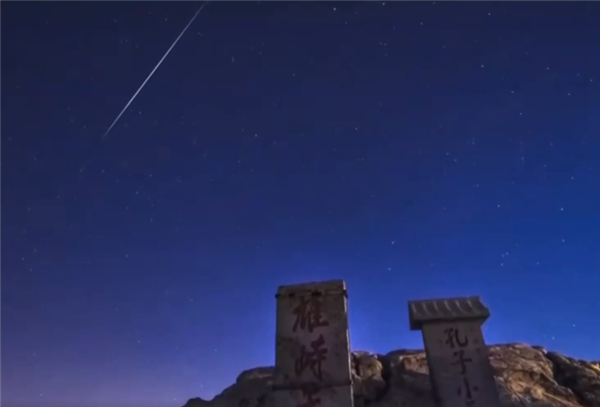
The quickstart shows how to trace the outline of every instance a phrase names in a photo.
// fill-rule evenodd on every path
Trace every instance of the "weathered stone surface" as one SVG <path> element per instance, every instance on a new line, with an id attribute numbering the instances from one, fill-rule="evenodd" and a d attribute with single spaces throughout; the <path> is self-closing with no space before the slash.
<path id="1" fill-rule="evenodd" d="M 544 348 L 522 344 L 489 345 L 489 355 L 503 407 L 600 407 L 600 362 L 593 362 L 577 360 L 555 352 L 547 352 Z M 355 407 L 434 407 L 425 354 L 422 350 L 406 350 L 402 349 L 381 355 L 358 351 L 352 353 L 352 370 Z M 273 368 L 263 367 L 242 372 L 234 384 L 210 401 L 195 398 L 188 401 L 184 407 L 274 407 L 270 387 L 272 383 Z"/>
<path id="2" fill-rule="evenodd" d="M 353 407 L 347 309 L 346 298 L 346 287 L 343 280 L 330 280 L 326 281 L 280 286 L 276 295 L 277 305 L 275 365 L 271 398 L 272 403 L 278 407 L 317 406 L 322 407 Z"/>
<path id="3" fill-rule="evenodd" d="M 409 315 L 409 324 L 411 331 L 420 330 L 422 333 L 433 396 L 439 407 L 456 407 L 460 406 L 481 407 L 501 407 L 499 394 L 482 331 L 482 324 L 490 317 L 490 312 L 478 296 L 414 300 L 408 301 Z"/>

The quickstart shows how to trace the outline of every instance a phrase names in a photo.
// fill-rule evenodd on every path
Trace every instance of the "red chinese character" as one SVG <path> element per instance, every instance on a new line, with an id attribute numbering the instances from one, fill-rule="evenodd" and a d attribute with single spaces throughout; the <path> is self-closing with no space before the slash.
<path id="1" fill-rule="evenodd" d="M 302 330 L 307 328 L 311 334 L 315 328 L 320 327 L 328 326 L 330 322 L 322 320 L 323 318 L 320 299 L 314 295 L 309 297 L 300 297 L 300 301 L 297 307 L 292 311 L 296 318 L 292 331 L 295 333 L 298 327 Z"/>
<path id="2" fill-rule="evenodd" d="M 319 388 L 316 384 L 312 383 L 302 387 L 301 391 L 306 401 L 297 407 L 314 407 L 321 404 L 321 398 L 315 397 L 319 392 Z"/>
<path id="3" fill-rule="evenodd" d="M 298 377 L 303 373 L 306 368 L 309 367 L 314 375 L 319 381 L 323 380 L 322 364 L 327 358 L 328 349 L 324 346 L 326 341 L 321 333 L 317 339 L 310 344 L 312 351 L 307 351 L 306 346 L 302 345 L 299 358 L 295 362 L 295 373 Z"/>

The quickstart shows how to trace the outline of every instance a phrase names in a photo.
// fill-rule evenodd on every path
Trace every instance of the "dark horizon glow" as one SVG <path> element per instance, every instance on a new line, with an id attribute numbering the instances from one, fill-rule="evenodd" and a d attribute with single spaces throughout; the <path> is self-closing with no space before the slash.
<path id="1" fill-rule="evenodd" d="M 2 7 L 2 298 L 2 407 L 181 407 L 189 397 L 211 398 L 233 383 L 242 370 L 274 363 L 275 295 L 277 285 L 340 278 L 347 282 L 351 348 L 384 353 L 400 348 L 422 348 L 421 336 L 408 328 L 407 300 L 479 294 L 493 314 L 483 327 L 487 342 L 529 342 L 579 358 L 600 360 L 600 298 L 600 2 L 384 2 L 212 3 L 206 7 L 102 143 L 100 138 L 200 5 L 195 2 L 3 2 Z"/>

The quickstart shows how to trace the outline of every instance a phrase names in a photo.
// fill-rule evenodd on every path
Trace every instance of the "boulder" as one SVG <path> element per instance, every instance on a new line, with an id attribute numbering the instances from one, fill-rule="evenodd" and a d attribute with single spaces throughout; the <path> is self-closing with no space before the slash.
<path id="1" fill-rule="evenodd" d="M 555 352 L 548 352 L 543 347 L 514 343 L 489 346 L 489 355 L 503 407 L 600 407 L 600 362 L 581 361 Z M 411 350 L 401 349 L 383 355 L 360 351 L 352 352 L 351 356 L 355 407 L 435 407 L 432 395 L 426 356 L 423 350 Z M 234 384 L 209 401 L 198 398 L 190 399 L 183 407 L 273 407 L 271 391 L 273 367 L 260 367 L 242 372 Z"/>

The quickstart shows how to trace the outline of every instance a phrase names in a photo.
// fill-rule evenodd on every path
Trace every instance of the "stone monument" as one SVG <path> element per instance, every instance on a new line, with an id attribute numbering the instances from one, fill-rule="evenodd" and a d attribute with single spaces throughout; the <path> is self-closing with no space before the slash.
<path id="1" fill-rule="evenodd" d="M 435 401 L 439 407 L 500 407 L 499 397 L 481 328 L 481 326 L 490 315 L 489 310 L 477 296 L 465 297 L 408 301 L 410 330 L 421 330 L 423 338 Z"/>
<path id="2" fill-rule="evenodd" d="M 277 291 L 276 344 L 275 370 L 273 381 L 273 402 L 276 407 L 353 407 L 353 402 L 346 298 L 347 294 L 344 281 L 339 280 L 280 286 Z"/>

